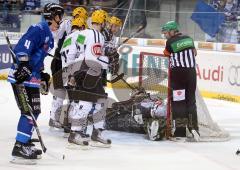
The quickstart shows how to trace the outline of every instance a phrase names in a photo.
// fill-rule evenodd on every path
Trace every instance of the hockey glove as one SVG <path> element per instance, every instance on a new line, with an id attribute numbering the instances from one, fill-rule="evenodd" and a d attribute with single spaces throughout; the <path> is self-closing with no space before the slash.
<path id="1" fill-rule="evenodd" d="M 21 61 L 19 65 L 19 66 L 14 74 L 15 80 L 16 80 L 16 84 L 20 84 L 27 80 L 27 79 L 31 77 L 32 73 L 31 69 L 29 65 L 29 62 L 27 61 Z"/>
<path id="2" fill-rule="evenodd" d="M 76 87 L 76 83 L 75 78 L 71 75 L 68 76 L 67 88 L 70 89 L 74 89 L 72 88 Z"/>
<path id="3" fill-rule="evenodd" d="M 41 77 L 40 91 L 42 95 L 47 95 L 49 91 L 49 87 L 50 83 L 49 84 L 50 79 L 50 75 L 47 73 L 42 72 L 40 73 Z"/>
<path id="4" fill-rule="evenodd" d="M 117 74 L 119 70 L 119 55 L 116 50 L 115 53 L 114 53 L 110 56 L 109 57 L 110 62 L 109 69 L 110 69 L 110 73 L 113 75 Z"/>

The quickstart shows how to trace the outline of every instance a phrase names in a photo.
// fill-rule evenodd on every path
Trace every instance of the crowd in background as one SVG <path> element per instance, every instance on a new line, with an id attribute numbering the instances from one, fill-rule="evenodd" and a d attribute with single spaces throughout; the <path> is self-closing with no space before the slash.
<path id="1" fill-rule="evenodd" d="M 126 10 L 116 10 L 120 8 L 123 9 L 127 9 L 129 5 L 129 0 L 0 0 L 0 29 L 3 30 L 7 28 L 10 31 L 19 32 L 20 30 L 21 18 L 24 13 L 37 14 L 39 15 L 42 8 L 45 4 L 50 2 L 59 3 L 64 7 L 66 14 L 70 14 L 72 10 L 76 7 L 80 5 L 84 5 L 89 7 L 89 9 L 94 6 L 104 6 L 106 11 L 111 12 L 113 11 L 115 15 L 123 19 L 126 14 Z M 231 43 L 240 43 L 240 0 L 206 0 L 216 11 L 224 13 L 225 17 L 225 21 L 220 27 L 219 31 L 215 37 L 211 37 L 206 34 L 206 41 L 222 42 Z M 139 0 L 134 2 L 134 9 L 140 9 L 143 11 L 135 11 L 131 17 L 132 17 L 130 25 L 134 26 L 136 23 L 149 21 L 149 18 L 146 17 L 146 12 L 143 10 L 160 10 L 159 3 L 160 5 L 160 1 L 154 0 Z M 138 37 L 149 38 L 153 38 L 147 34 L 141 35 Z M 165 0 L 161 0 L 161 3 L 168 2 Z M 158 13 L 152 13 L 151 16 L 152 16 Z M 175 1 L 171 0 L 169 1 Z"/>
<path id="2" fill-rule="evenodd" d="M 217 41 L 218 42 L 235 43 L 239 43 L 240 41 L 240 0 L 211 0 L 210 5 L 220 12 L 223 12 L 225 16 L 225 20 L 223 24 L 221 25 L 218 34 L 215 36 L 217 37 L 209 37 L 209 40 Z"/>

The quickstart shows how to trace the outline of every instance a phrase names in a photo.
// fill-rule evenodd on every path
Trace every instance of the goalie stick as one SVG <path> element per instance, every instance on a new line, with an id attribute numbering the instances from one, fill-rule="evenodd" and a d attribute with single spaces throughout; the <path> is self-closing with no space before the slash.
<path id="1" fill-rule="evenodd" d="M 25 100 L 22 102 L 27 102 L 24 104 L 28 107 L 30 114 L 30 115 L 32 119 L 34 127 L 36 130 L 37 135 L 42 149 L 45 154 L 47 150 L 47 149 L 45 145 L 44 144 L 39 128 L 37 124 L 37 122 L 33 114 L 33 111 L 31 105 L 29 103 L 29 99 L 27 95 L 25 87 L 22 84 L 20 87 L 19 85 L 17 90 L 23 94 Z M 7 42 L 8 48 L 11 54 L 15 68 L 17 68 L 17 61 L 16 56 L 14 52 L 8 36 L 6 32 L 4 32 L 4 35 Z M 60 154 L 53 152 L 49 152 L 49 150 L 48 150 L 47 154 L 52 157 L 58 159 L 63 160 L 65 159 L 65 155 L 64 154 Z"/>

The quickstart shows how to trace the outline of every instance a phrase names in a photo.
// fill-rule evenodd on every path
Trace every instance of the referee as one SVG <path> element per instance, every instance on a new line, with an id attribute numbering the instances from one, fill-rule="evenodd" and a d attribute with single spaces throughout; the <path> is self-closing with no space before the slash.
<path id="1" fill-rule="evenodd" d="M 171 110 L 172 114 L 173 126 L 175 130 L 173 136 L 176 137 L 186 137 L 186 126 L 192 134 L 194 138 L 199 137 L 198 126 L 197 112 L 196 105 L 195 93 L 196 87 L 196 72 L 195 65 L 196 67 L 195 57 L 197 54 L 194 44 L 194 42 L 192 38 L 179 32 L 179 28 L 178 24 L 174 21 L 170 21 L 162 26 L 162 32 L 167 40 L 165 49 L 163 54 L 170 57 L 170 80 L 172 96 L 171 99 Z"/>

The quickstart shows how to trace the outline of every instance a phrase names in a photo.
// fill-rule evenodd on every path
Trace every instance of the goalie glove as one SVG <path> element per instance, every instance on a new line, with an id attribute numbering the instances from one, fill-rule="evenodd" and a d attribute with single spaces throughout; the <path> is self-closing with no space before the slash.
<path id="1" fill-rule="evenodd" d="M 19 66 L 14 74 L 15 80 L 16 80 L 16 84 L 20 84 L 22 83 L 31 77 L 32 73 L 32 71 L 29 65 L 29 62 L 27 61 L 21 61 L 19 65 Z"/>
<path id="2" fill-rule="evenodd" d="M 50 83 L 49 84 L 50 79 L 50 75 L 47 73 L 42 72 L 40 73 L 41 77 L 40 90 L 40 91 L 42 95 L 47 95 L 49 91 L 49 87 Z"/>
<path id="3" fill-rule="evenodd" d="M 65 88 L 70 89 L 74 89 L 72 88 L 76 87 L 76 83 L 75 78 L 71 75 L 69 75 L 68 78 L 67 87 Z"/>

